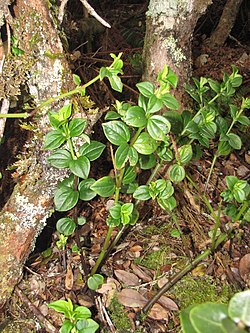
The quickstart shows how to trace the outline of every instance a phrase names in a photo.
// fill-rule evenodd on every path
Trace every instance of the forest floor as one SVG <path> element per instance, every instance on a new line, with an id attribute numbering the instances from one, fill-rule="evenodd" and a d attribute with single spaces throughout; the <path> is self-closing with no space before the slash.
<path id="1" fill-rule="evenodd" d="M 101 332 L 115 332 L 119 333 L 134 332 L 147 332 L 151 333 L 170 332 L 176 333 L 180 331 L 179 311 L 190 305 L 207 301 L 227 303 L 235 292 L 243 290 L 249 282 L 250 266 L 249 240 L 250 236 L 249 223 L 236 226 L 234 235 L 216 251 L 170 289 L 156 304 L 145 319 L 139 321 L 137 314 L 147 301 L 173 276 L 184 268 L 186 264 L 211 245 L 211 240 L 208 235 L 214 224 L 195 190 L 184 181 L 177 190 L 178 202 L 177 213 L 178 227 L 167 213 L 152 203 L 139 206 L 142 218 L 123 238 L 100 271 L 105 277 L 105 282 L 93 297 L 93 292 L 82 294 L 83 284 L 79 253 L 71 251 L 75 243 L 74 235 L 69 239 L 65 251 L 59 250 L 57 244 L 58 234 L 55 230 L 56 217 L 51 218 L 46 229 L 38 239 L 36 248 L 28 260 L 24 268 L 23 278 L 12 298 L 8 308 L 8 314 L 15 322 L 20 324 L 20 332 L 46 333 L 46 322 L 40 323 L 36 317 L 37 311 L 59 330 L 63 320 L 63 316 L 48 308 L 46 304 L 59 299 L 71 299 L 74 304 L 82 305 L 91 309 L 94 319 L 100 324 Z M 73 64 L 77 74 L 87 81 L 99 67 L 108 62 L 110 50 L 116 54 L 122 51 L 124 55 L 124 73 L 123 80 L 125 84 L 123 100 L 135 100 L 137 96 L 135 85 L 140 79 L 143 29 L 132 25 L 122 32 L 120 19 L 118 26 L 114 28 L 112 37 L 99 36 L 103 44 L 108 43 L 108 51 L 96 50 L 96 44 L 93 51 L 85 54 L 72 50 Z M 250 66 L 249 47 L 232 41 L 230 45 L 211 50 L 205 48 L 199 49 L 194 43 L 194 77 L 205 76 L 221 81 L 224 72 L 231 73 L 231 63 L 238 67 L 244 81 L 239 94 L 246 96 L 250 94 Z M 80 233 L 89 239 L 89 244 L 85 244 L 84 253 L 90 265 L 94 263 L 102 247 L 107 231 L 106 221 L 107 213 L 105 200 L 98 198 L 79 207 L 80 215 L 87 218 L 87 223 L 81 228 Z M 234 175 L 241 179 L 248 179 L 250 174 L 250 146 L 246 146 L 241 151 L 217 159 L 207 194 L 211 203 L 216 207 L 220 199 L 220 194 L 225 188 L 225 176 Z M 202 159 L 189 163 L 188 172 L 203 193 L 213 158 L 213 151 L 204 150 Z M 99 108 L 108 108 L 117 97 L 104 82 L 101 87 L 96 85 L 90 92 L 91 97 Z M 113 167 L 104 163 L 107 159 L 105 156 L 94 165 L 92 172 L 96 178 L 104 176 Z M 100 133 L 101 122 L 97 122 L 94 129 L 93 139 L 106 140 Z M 138 11 L 138 16 L 143 24 L 144 11 L 131 5 L 130 10 Z M 230 221 L 223 219 L 222 228 Z M 75 45 L 80 44 L 80 40 L 74 40 Z M 119 230 L 114 229 L 113 238 Z M 121 8 L 120 12 L 126 12 L 126 8 Z M 177 232 L 179 227 L 183 237 Z M 133 306 L 134 302 L 142 306 Z M 165 176 L 163 171 L 160 176 Z M 42 329 L 40 324 L 45 325 Z"/>

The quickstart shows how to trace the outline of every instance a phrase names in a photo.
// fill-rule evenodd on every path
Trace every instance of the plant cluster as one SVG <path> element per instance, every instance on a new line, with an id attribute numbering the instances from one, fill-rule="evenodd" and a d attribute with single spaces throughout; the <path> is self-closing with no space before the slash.
<path id="1" fill-rule="evenodd" d="M 242 78 L 235 66 L 231 75 L 225 74 L 222 83 L 203 78 L 199 80 L 194 79 L 195 87 L 187 86 L 187 91 L 197 104 L 193 112 L 186 110 L 179 114 L 179 104 L 170 91 L 176 88 L 178 78 L 166 65 L 158 76 L 156 85 L 150 82 L 138 83 L 139 96 L 136 104 L 116 101 L 113 109 L 107 113 L 102 126 L 112 157 L 114 176 L 106 175 L 98 179 L 89 178 L 91 162 L 99 158 L 106 147 L 103 143 L 91 139 L 85 132 L 87 123 L 85 119 L 75 117 L 78 108 L 72 101 L 65 105 L 57 112 L 49 112 L 49 120 L 53 129 L 46 135 L 44 149 L 53 151 L 48 158 L 49 163 L 56 168 L 66 168 L 71 174 L 59 183 L 54 197 L 55 209 L 61 212 L 73 211 L 71 216 L 65 216 L 57 221 L 57 229 L 61 235 L 60 244 L 64 249 L 68 237 L 75 232 L 77 245 L 77 249 L 81 254 L 81 260 L 88 287 L 95 290 L 103 283 L 102 275 L 96 274 L 108 254 L 116 244 L 127 226 L 135 224 L 139 218 L 138 206 L 141 201 L 154 200 L 171 215 L 178 229 L 178 222 L 173 210 L 178 204 L 174 194 L 176 185 L 185 179 L 198 191 L 215 222 L 211 235 L 213 252 L 228 234 L 219 234 L 221 208 L 235 221 L 249 220 L 249 183 L 230 175 L 226 180 L 228 188 L 222 194 L 225 204 L 221 202 L 217 211 L 211 205 L 205 193 L 201 194 L 199 189 L 188 174 L 186 165 L 193 159 L 201 157 L 203 148 L 214 147 L 215 153 L 207 184 L 206 189 L 216 160 L 219 156 L 228 155 L 231 151 L 242 147 L 241 132 L 250 122 L 244 114 L 244 110 L 250 107 L 250 98 L 243 99 L 240 106 L 234 103 L 235 90 L 242 84 Z M 86 219 L 78 216 L 77 207 L 80 200 L 89 202 L 97 195 L 104 198 L 113 197 L 113 205 L 109 209 L 106 222 L 108 227 L 107 235 L 100 254 L 91 272 L 82 253 L 78 227 L 86 223 Z M 64 94 L 60 97 L 69 97 L 77 92 L 84 96 L 88 85 L 108 77 L 113 90 L 122 91 L 122 83 L 118 75 L 122 73 L 123 63 L 120 56 L 112 55 L 114 61 L 110 66 L 101 68 L 99 76 L 82 86 L 80 78 L 75 75 L 74 80 L 77 86 L 73 91 Z M 143 185 L 138 183 L 138 174 L 144 170 L 152 170 L 148 179 Z M 164 163 L 168 171 L 166 178 L 159 177 L 158 171 Z M 119 231 L 115 239 L 110 243 L 112 232 L 117 227 Z M 127 194 L 125 201 L 121 199 L 123 193 Z"/>

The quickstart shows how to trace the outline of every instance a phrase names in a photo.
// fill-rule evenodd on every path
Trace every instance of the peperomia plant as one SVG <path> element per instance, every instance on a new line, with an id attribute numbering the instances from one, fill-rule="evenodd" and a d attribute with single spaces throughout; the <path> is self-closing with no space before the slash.
<path id="1" fill-rule="evenodd" d="M 63 313 L 66 319 L 65 319 L 61 328 L 60 329 L 60 333 L 92 333 L 96 332 L 99 327 L 98 323 L 91 318 L 91 311 L 87 308 L 83 306 L 73 305 L 71 300 L 69 298 L 68 301 L 62 300 L 58 300 L 47 305 L 51 308 L 60 313 Z"/>

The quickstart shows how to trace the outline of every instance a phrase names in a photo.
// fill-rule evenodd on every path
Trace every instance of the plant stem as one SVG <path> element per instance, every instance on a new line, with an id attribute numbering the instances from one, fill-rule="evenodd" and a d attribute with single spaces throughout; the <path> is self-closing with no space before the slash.
<path id="1" fill-rule="evenodd" d="M 196 267 L 200 262 L 208 257 L 211 253 L 211 249 L 208 249 L 197 257 L 190 263 L 186 265 L 186 267 L 175 275 L 174 277 L 161 288 L 159 290 L 152 299 L 151 298 L 143 308 L 141 312 L 147 314 L 148 312 L 151 308 L 163 294 L 167 291 L 188 273 Z"/>
<path id="2" fill-rule="evenodd" d="M 0 118 L 27 118 L 31 115 L 30 114 L 26 112 L 24 113 L 12 113 L 4 114 L 0 114 Z"/>
<path id="3" fill-rule="evenodd" d="M 99 268 L 100 265 L 103 261 L 103 259 L 105 255 L 108 248 L 110 237 L 111 239 L 112 232 L 114 228 L 115 227 L 109 227 L 105 240 L 101 253 L 100 253 L 98 258 L 95 264 L 90 273 L 91 276 L 95 274 Z"/>
<path id="4" fill-rule="evenodd" d="M 245 211 L 248 207 L 249 203 L 248 201 L 244 201 L 244 202 L 239 211 L 237 215 L 235 220 L 238 221 L 239 221 L 241 217 Z"/>
<path id="5" fill-rule="evenodd" d="M 216 154 L 214 156 L 209 172 L 209 174 L 205 185 L 204 194 L 206 193 L 209 182 L 214 168 L 214 166 L 218 156 L 216 152 Z"/>

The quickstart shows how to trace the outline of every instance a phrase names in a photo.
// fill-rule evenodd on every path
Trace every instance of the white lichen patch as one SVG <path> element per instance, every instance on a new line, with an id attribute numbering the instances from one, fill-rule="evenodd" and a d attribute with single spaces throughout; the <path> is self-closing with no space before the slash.
<path id="1" fill-rule="evenodd" d="M 18 219 L 20 223 L 18 224 L 17 229 L 19 228 L 24 229 L 37 228 L 37 227 L 39 216 L 41 216 L 41 220 L 39 222 L 39 226 L 40 224 L 42 228 L 44 227 L 46 223 L 46 219 L 48 214 L 45 207 L 43 207 L 41 203 L 36 204 L 36 205 L 30 202 L 28 197 L 25 196 L 20 194 L 21 193 L 16 193 L 15 197 L 16 205 L 16 214 Z M 21 218 L 23 215 L 23 219 Z"/>
<path id="2" fill-rule="evenodd" d="M 176 66 L 180 66 L 179 65 L 182 61 L 186 60 L 186 56 L 183 53 L 181 49 L 177 47 L 177 40 L 171 35 L 165 39 L 163 43 L 163 46 L 170 52 L 172 57 L 174 60 L 176 64 Z"/>

